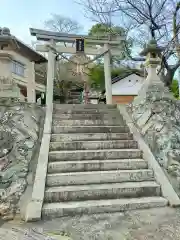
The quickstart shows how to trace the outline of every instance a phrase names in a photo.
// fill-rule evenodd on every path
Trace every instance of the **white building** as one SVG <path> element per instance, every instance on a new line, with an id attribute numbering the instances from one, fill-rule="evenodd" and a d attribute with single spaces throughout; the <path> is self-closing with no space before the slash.
<path id="1" fill-rule="evenodd" d="M 26 100 L 29 102 L 36 102 L 36 94 L 40 94 L 46 92 L 46 78 L 43 70 L 42 72 L 40 66 L 44 64 L 46 70 L 46 65 L 47 59 L 17 38 L 11 34 L 9 28 L 0 29 L 0 73 L 1 85 L 7 78 L 7 85 L 12 82 L 12 83 L 16 84 L 19 89 L 20 93 L 21 93 L 22 99 Z"/>
<path id="2" fill-rule="evenodd" d="M 141 74 L 137 73 L 126 73 L 128 74 L 122 77 L 116 77 L 112 79 L 112 91 L 113 103 L 128 103 L 132 102 L 135 96 L 137 96 L 142 86 L 143 82 L 145 78 Z"/>

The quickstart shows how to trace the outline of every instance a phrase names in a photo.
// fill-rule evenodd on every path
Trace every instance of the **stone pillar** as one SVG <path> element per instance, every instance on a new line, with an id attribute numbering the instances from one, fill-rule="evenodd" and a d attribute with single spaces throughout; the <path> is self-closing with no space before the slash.
<path id="1" fill-rule="evenodd" d="M 137 125 L 140 127 L 144 126 L 153 112 L 156 111 L 157 113 L 157 108 L 155 111 L 154 109 L 157 102 L 160 106 L 161 104 L 161 100 L 164 99 L 174 99 L 173 95 L 172 95 L 164 84 L 157 73 L 157 67 L 160 65 L 161 61 L 160 57 L 161 55 L 162 48 L 158 46 L 156 41 L 155 40 L 151 40 L 145 47 L 141 53 L 141 56 L 146 56 L 146 59 L 145 64 L 148 74 L 138 94 L 134 99 L 131 105 L 132 111 L 133 112 L 132 116 L 134 121 L 136 121 Z"/>
<path id="2" fill-rule="evenodd" d="M 27 101 L 30 103 L 35 103 L 36 101 L 35 83 L 35 69 L 34 64 L 35 66 L 34 62 L 32 62 L 30 67 L 29 70 L 29 75 L 27 85 Z"/>
<path id="3" fill-rule="evenodd" d="M 156 92 L 155 86 L 160 87 L 160 86 L 164 88 L 164 84 L 163 83 L 160 79 L 160 78 L 157 74 L 157 68 L 159 63 L 160 65 L 160 59 L 155 59 L 154 63 L 153 60 L 154 59 L 149 58 L 148 60 L 147 58 L 146 65 L 147 73 L 147 77 L 144 82 L 141 89 L 140 90 L 138 94 L 142 94 L 142 90 L 144 94 L 145 93 L 150 92 L 148 91 L 152 91 L 152 89 L 149 87 L 153 87 L 153 88 L 153 92 L 155 90 Z"/>
<path id="4" fill-rule="evenodd" d="M 108 104 L 112 104 L 112 89 L 111 72 L 111 67 L 110 56 L 110 52 L 107 52 L 104 56 L 104 69 L 105 81 L 106 97 L 106 103 Z M 109 44 L 105 44 L 104 47 L 105 50 L 109 50 Z"/>
<path id="5" fill-rule="evenodd" d="M 157 73 L 157 68 L 160 64 L 161 63 L 160 54 L 162 50 L 157 44 L 155 40 L 151 40 L 140 54 L 142 56 L 146 56 L 145 66 L 147 70 L 148 74 L 147 77 L 144 82 L 141 89 L 140 90 L 137 97 L 135 98 L 133 102 L 136 103 L 138 99 L 144 99 L 147 97 L 153 96 L 153 99 L 158 98 L 159 98 L 161 94 L 166 94 L 168 93 L 164 92 L 165 87 L 163 82 L 161 81 L 159 76 Z"/>
<path id="6" fill-rule="evenodd" d="M 50 48 L 48 53 L 48 57 L 47 74 L 47 78 L 46 95 L 46 105 L 47 107 L 52 105 L 53 101 L 53 90 L 54 84 L 55 68 L 55 55 L 52 49 Z M 51 43 L 52 47 L 53 45 L 53 40 Z"/>

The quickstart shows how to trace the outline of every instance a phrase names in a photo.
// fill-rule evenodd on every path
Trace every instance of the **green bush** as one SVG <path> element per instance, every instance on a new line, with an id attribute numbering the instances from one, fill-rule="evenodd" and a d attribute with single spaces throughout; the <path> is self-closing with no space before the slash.
<path id="1" fill-rule="evenodd" d="M 179 99 L 179 88 L 178 81 L 174 79 L 172 82 L 171 87 L 171 89 L 170 87 L 172 94 L 173 92 L 173 96 L 177 99 Z"/>
<path id="2" fill-rule="evenodd" d="M 91 85 L 92 86 L 97 89 L 99 89 L 103 90 L 105 87 L 104 67 L 104 65 L 102 64 L 97 64 L 92 68 L 90 69 L 89 76 L 89 81 Z M 121 78 L 125 77 L 128 73 L 130 74 L 134 72 L 137 72 L 137 70 L 132 69 L 123 67 L 125 68 L 113 68 L 111 72 L 111 77 L 112 79 L 118 76 L 122 77 Z"/>

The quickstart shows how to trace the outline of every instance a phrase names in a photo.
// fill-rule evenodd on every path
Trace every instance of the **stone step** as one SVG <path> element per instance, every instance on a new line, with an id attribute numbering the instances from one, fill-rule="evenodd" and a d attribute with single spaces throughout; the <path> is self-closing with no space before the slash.
<path id="1" fill-rule="evenodd" d="M 69 97 L 73 97 L 77 98 L 81 96 L 81 94 L 77 92 L 76 93 L 74 92 L 72 93 L 71 93 L 67 96 Z"/>
<path id="2" fill-rule="evenodd" d="M 82 92 L 76 89 L 72 88 L 70 91 L 70 93 L 80 93 Z"/>
<path id="3" fill-rule="evenodd" d="M 78 97 L 82 95 L 78 92 L 71 92 L 69 96 L 70 97 Z"/>
<path id="4" fill-rule="evenodd" d="M 106 126 L 95 126 L 91 125 L 93 126 L 52 126 L 52 133 L 57 133 L 55 134 L 62 133 L 82 133 L 86 134 L 91 133 L 129 133 L 130 131 L 128 126 L 110 126 L 112 125 Z"/>
<path id="5" fill-rule="evenodd" d="M 73 97 L 69 96 L 68 99 L 69 100 L 79 100 L 79 96 Z M 74 103 L 73 102 L 73 104 L 74 104 Z M 76 104 L 76 103 L 75 102 L 75 104 Z"/>
<path id="6" fill-rule="evenodd" d="M 48 173 L 52 173 L 71 172 L 75 172 L 94 171 L 113 170 L 126 170 L 145 169 L 149 168 L 147 162 L 142 159 L 123 159 L 117 160 L 119 159 L 116 159 L 112 160 L 92 160 L 72 161 L 51 162 L 48 165 Z"/>
<path id="7" fill-rule="evenodd" d="M 79 93 L 69 93 L 71 94 L 67 97 L 70 98 L 77 98 L 81 96 L 81 94 Z"/>
<path id="8" fill-rule="evenodd" d="M 117 109 L 117 105 L 114 104 L 110 105 L 112 104 L 105 105 L 107 104 L 82 104 L 78 105 L 74 104 L 69 105 L 65 104 L 54 104 L 53 106 L 55 110 L 58 109 L 94 109 L 92 110 L 97 109 Z"/>
<path id="9" fill-rule="evenodd" d="M 46 188 L 45 193 L 45 202 L 58 202 L 73 201 L 94 200 L 106 199 L 129 198 L 141 197 L 156 196 L 160 196 L 161 192 L 160 184 L 159 186 L 156 182 L 148 181 L 146 182 L 128 182 L 122 183 L 100 184 L 79 185 L 71 186 L 65 186 Z"/>
<path id="10" fill-rule="evenodd" d="M 80 100 L 78 99 L 69 99 L 71 100 L 67 100 L 67 104 L 80 104 Z"/>
<path id="11" fill-rule="evenodd" d="M 60 119 L 64 120 L 68 119 L 73 120 L 84 120 L 82 119 L 87 120 L 114 120 L 119 119 L 117 120 L 123 121 L 122 115 L 121 117 L 120 114 L 116 113 L 109 115 L 111 114 L 103 114 L 97 113 L 91 114 L 93 113 L 88 113 L 84 115 L 85 114 L 68 114 L 70 113 L 66 114 L 56 113 L 54 114 L 53 115 L 53 119 Z"/>
<path id="12" fill-rule="evenodd" d="M 70 101 L 76 100 L 76 101 L 80 102 L 80 97 L 79 96 L 73 97 L 69 96 L 68 99 Z M 77 103 L 73 103 L 71 104 L 75 104 Z"/>
<path id="13" fill-rule="evenodd" d="M 61 134 L 52 134 L 51 136 L 51 140 L 52 142 L 67 141 L 90 141 L 107 140 L 133 140 L 133 136 L 132 134 L 127 132 L 128 133 L 75 133 L 67 134 L 69 133 Z"/>
<path id="14" fill-rule="evenodd" d="M 68 95 L 68 99 L 81 99 L 81 95 L 79 94 L 73 94 L 75 93 Z M 58 108 L 57 106 L 56 108 Z"/>
<path id="15" fill-rule="evenodd" d="M 94 200 L 69 202 L 53 203 L 48 203 L 44 204 L 42 211 L 42 216 L 45 217 L 59 217 L 76 215 L 80 214 L 85 214 L 102 213 L 121 212 L 138 209 L 142 209 L 159 207 L 163 207 L 167 206 L 168 202 L 165 198 L 159 197 L 144 197 L 142 198 L 119 199 L 103 200 Z"/>
<path id="16" fill-rule="evenodd" d="M 68 104 L 80 104 L 80 100 L 75 98 L 69 98 L 67 101 Z"/>
<path id="17" fill-rule="evenodd" d="M 113 141 L 105 140 L 103 141 L 81 141 L 67 142 L 63 141 L 59 142 L 50 142 L 50 151 L 54 151 L 69 150 L 87 150 L 85 149 L 91 150 L 96 149 L 94 150 L 103 149 L 114 149 L 112 148 L 118 149 L 129 148 L 133 149 L 137 149 L 138 147 L 138 145 L 136 141 L 132 140 L 115 140 Z"/>
<path id="18" fill-rule="evenodd" d="M 80 94 L 73 94 L 75 93 L 71 94 L 68 96 L 68 99 L 75 99 L 76 97 L 76 99 L 80 98 Z"/>
<path id="19" fill-rule="evenodd" d="M 146 181 L 150 181 L 154 180 L 154 175 L 152 170 L 148 169 L 140 169 L 136 170 L 121 170 L 101 171 L 77 172 L 63 173 L 59 173 L 47 174 L 46 185 L 46 186 L 51 187 L 51 186 L 76 185 L 95 184 L 106 183 L 110 183 L 131 182 Z"/>
<path id="20" fill-rule="evenodd" d="M 77 107 L 73 109 L 69 109 L 68 107 L 66 108 L 61 109 L 59 108 L 60 109 L 55 109 L 53 110 L 53 114 L 102 114 L 100 115 L 105 114 L 112 115 L 117 114 L 119 113 L 117 109 L 103 109 L 105 108 L 99 109 L 94 109 L 90 108 L 84 109 L 77 109 Z M 76 104 L 76 106 L 81 106 L 81 104 Z M 66 104 L 70 106 L 73 104 Z"/>
<path id="21" fill-rule="evenodd" d="M 119 159 L 138 158 L 142 158 L 142 151 L 141 151 L 138 149 L 108 149 L 103 150 L 87 150 L 67 151 L 55 151 L 49 152 L 49 161 L 64 161 L 83 160 L 96 160 L 115 159 Z"/>
<path id="22" fill-rule="evenodd" d="M 67 120 L 59 119 L 55 118 L 54 120 L 53 118 L 52 125 L 55 126 L 93 126 L 109 126 L 107 125 L 116 126 L 124 126 L 126 125 L 124 121 L 125 120 L 119 119 L 111 119 L 89 120 L 79 120 L 65 119 Z"/>

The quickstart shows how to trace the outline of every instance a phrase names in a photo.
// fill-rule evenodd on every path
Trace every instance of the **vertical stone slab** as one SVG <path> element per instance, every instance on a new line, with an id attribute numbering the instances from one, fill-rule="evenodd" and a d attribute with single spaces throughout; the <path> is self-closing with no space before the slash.
<path id="1" fill-rule="evenodd" d="M 24 221 L 36 221 L 41 219 L 41 212 L 44 199 L 44 195 L 46 179 L 47 170 L 48 162 L 49 146 L 50 142 L 51 134 L 52 116 L 53 106 L 51 103 L 51 107 L 47 108 L 46 111 L 46 115 L 45 119 L 43 136 L 39 154 L 34 183 L 33 187 L 32 196 L 27 207 Z"/>
<path id="2" fill-rule="evenodd" d="M 55 59 L 55 54 L 54 54 L 52 49 L 50 48 L 48 55 L 48 70 L 47 74 L 46 107 L 46 115 L 45 119 L 43 136 L 41 145 L 40 150 L 36 172 L 33 188 L 32 196 L 26 210 L 25 221 L 36 221 L 41 219 L 41 215 L 42 207 L 44 199 L 44 195 L 46 179 L 47 170 L 48 162 L 49 147 L 51 135 L 52 118 L 53 106 L 53 85 L 54 81 Z"/>

